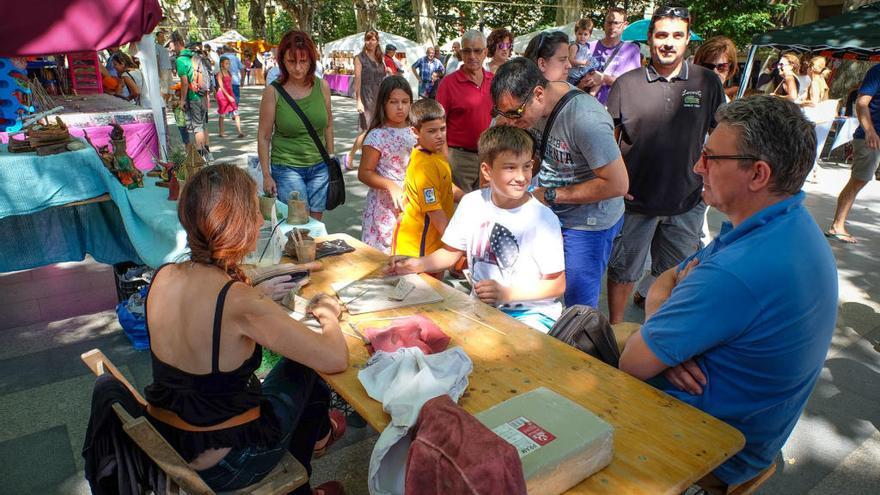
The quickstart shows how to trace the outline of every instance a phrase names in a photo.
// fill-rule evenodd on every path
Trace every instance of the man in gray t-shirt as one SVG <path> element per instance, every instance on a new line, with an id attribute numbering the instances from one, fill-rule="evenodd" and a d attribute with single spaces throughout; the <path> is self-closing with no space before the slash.
<path id="1" fill-rule="evenodd" d="M 557 114 L 547 138 L 546 150 L 537 176 L 538 186 L 531 194 L 555 212 L 561 223 L 565 256 L 566 280 L 565 305 L 582 304 L 597 307 L 601 280 L 608 262 L 613 240 L 621 226 L 624 208 L 622 197 L 628 189 L 627 172 L 614 136 L 612 118 L 594 97 L 577 90 L 566 82 L 548 82 L 533 61 L 518 57 L 501 66 L 492 80 L 493 115 L 499 125 L 507 124 L 531 130 L 537 139 L 539 151 L 546 124 L 556 109 Z M 565 98 L 570 91 L 577 91 L 571 98 Z"/>

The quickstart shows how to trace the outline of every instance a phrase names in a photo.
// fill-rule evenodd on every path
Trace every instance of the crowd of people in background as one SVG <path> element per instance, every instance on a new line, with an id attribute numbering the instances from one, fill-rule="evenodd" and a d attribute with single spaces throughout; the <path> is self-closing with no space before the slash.
<path id="1" fill-rule="evenodd" d="M 414 93 L 393 44 L 382 45 L 378 31 L 365 32 L 363 48 L 354 58 L 354 97 L 360 135 L 342 161 L 369 188 L 362 217 L 362 241 L 391 256 L 386 274 L 425 273 L 466 279 L 474 296 L 543 333 L 551 329 L 565 306 L 582 305 L 599 308 L 602 283 L 607 284 L 607 312 L 611 323 L 621 322 L 630 299 L 645 308 L 646 322 L 625 344 L 619 368 L 738 428 L 746 436 L 745 448 L 702 481 L 715 494 L 755 477 L 770 466 L 797 421 L 820 372 L 834 328 L 837 300 L 837 270 L 827 241 L 804 206 L 803 187 L 817 156 L 815 128 L 801 110 L 828 99 L 828 60 L 785 53 L 766 67 L 745 98 L 736 99 L 737 52 L 730 38 L 708 38 L 689 59 L 691 17 L 686 7 L 662 6 L 651 16 L 645 61 L 637 44 L 621 40 L 628 12 L 612 6 L 603 17 L 603 37 L 592 40 L 593 24 L 588 18 L 576 23 L 574 40 L 561 32 L 543 32 L 531 39 L 522 57 L 513 58 L 514 34 L 505 28 L 465 31 L 446 58 L 433 46 L 409 66 L 419 85 Z M 194 146 L 211 159 L 206 125 L 214 96 L 222 138 L 224 117 L 235 122 L 239 137 L 244 137 L 239 120 L 240 87 L 252 73 L 258 81 L 265 74 L 257 138 L 263 192 L 286 202 L 294 194 L 306 200 L 311 217 L 321 219 L 327 204 L 329 157 L 334 154 L 334 116 L 329 84 L 321 78 L 320 53 L 308 34 L 292 30 L 269 57 L 241 57 L 233 50 L 186 43 L 175 33 L 170 40 L 175 62 L 158 57 L 165 98 L 194 136 Z M 856 242 L 845 230 L 846 217 L 859 190 L 876 175 L 880 159 L 880 65 L 869 71 L 855 99 L 859 121 L 852 178 L 841 194 L 834 222 L 824 235 L 846 242 Z M 315 407 L 308 417 L 310 434 L 287 440 L 287 447 L 308 470 L 312 455 L 342 435 L 328 408 L 320 379 L 291 360 L 284 363 L 297 369 L 270 374 L 272 387 L 307 378 Z M 344 369 L 344 344 L 338 330 L 339 305 L 319 301 L 316 314 L 334 351 L 312 356 L 291 349 L 314 337 L 292 337 L 285 355 L 319 371 Z M 180 198 L 198 205 L 193 196 L 221 194 L 206 184 L 223 184 L 231 194 L 253 195 L 254 184 L 227 167 L 203 174 Z M 118 81 L 108 92 L 137 102 L 143 78 L 131 58 L 117 50 L 109 58 L 105 73 Z M 242 282 L 234 256 L 216 259 L 202 221 L 186 226 L 196 262 L 216 265 Z M 237 312 L 260 306 L 257 293 L 250 288 L 230 291 Z M 728 218 L 711 242 L 706 225 L 710 206 Z M 173 269 L 163 274 L 164 285 L 187 283 Z M 213 488 L 233 489 L 238 486 L 225 475 Z M 324 485 L 324 494 L 340 493 L 336 485 Z M 266 335 L 244 333 L 260 344 Z"/>

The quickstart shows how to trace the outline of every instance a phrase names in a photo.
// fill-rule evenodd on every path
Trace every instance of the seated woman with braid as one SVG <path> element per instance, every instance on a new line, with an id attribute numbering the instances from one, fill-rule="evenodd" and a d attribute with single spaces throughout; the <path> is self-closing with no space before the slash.
<path id="1" fill-rule="evenodd" d="M 324 296 L 313 301 L 310 311 L 322 328 L 317 332 L 292 319 L 268 294 L 274 285 L 253 287 L 239 265 L 246 254 L 254 250 L 263 220 L 259 210 L 256 186 L 244 171 L 228 164 L 204 168 L 188 180 L 179 200 L 178 217 L 187 234 L 192 260 L 161 267 L 155 274 L 147 297 L 146 310 L 154 380 L 144 391 L 152 423 L 214 491 L 237 490 L 260 480 L 273 469 L 287 450 L 311 473 L 312 454 L 319 455 L 344 432 L 344 417 L 337 411 L 329 415 L 330 389 L 315 372 L 337 373 L 348 367 L 348 350 L 339 326 L 340 307 L 334 299 Z M 285 357 L 261 384 L 254 373 L 261 364 L 262 345 Z M 307 483 L 292 493 L 335 495 L 343 492 L 339 482 L 327 482 L 312 492 Z"/>

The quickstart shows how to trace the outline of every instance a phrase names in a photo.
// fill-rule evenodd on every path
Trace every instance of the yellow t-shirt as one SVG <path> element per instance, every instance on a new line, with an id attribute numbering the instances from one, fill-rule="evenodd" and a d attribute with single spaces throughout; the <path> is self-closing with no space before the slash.
<path id="1" fill-rule="evenodd" d="M 430 224 L 429 212 L 442 209 L 450 219 L 454 209 L 452 187 L 451 169 L 443 155 L 414 148 L 411 154 L 403 186 L 407 200 L 407 204 L 395 230 L 392 245 L 392 254 L 418 257 L 427 255 L 442 247 L 442 233 Z"/>

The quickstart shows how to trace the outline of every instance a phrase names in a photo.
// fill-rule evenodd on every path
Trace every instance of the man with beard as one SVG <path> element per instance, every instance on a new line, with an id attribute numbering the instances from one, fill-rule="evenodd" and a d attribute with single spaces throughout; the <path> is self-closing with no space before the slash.
<path id="1" fill-rule="evenodd" d="M 714 72 L 686 61 L 685 56 L 689 38 L 689 13 L 685 7 L 665 6 L 655 11 L 647 34 L 653 62 L 648 67 L 623 74 L 613 84 L 606 106 L 615 123 L 620 147 L 629 176 L 629 188 L 623 226 L 614 243 L 608 268 L 608 289 L 609 317 L 612 323 L 622 322 L 626 304 L 635 283 L 641 278 L 648 252 L 652 259 L 651 273 L 656 277 L 698 250 L 706 206 L 701 199 L 702 179 L 691 169 L 699 158 L 707 134 L 716 126 L 714 114 L 725 99 L 721 82 Z"/>

